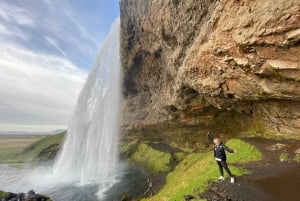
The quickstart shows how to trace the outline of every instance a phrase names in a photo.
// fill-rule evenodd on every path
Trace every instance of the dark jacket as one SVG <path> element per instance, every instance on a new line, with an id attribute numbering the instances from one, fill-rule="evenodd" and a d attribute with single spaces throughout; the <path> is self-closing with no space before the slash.
<path id="1" fill-rule="evenodd" d="M 220 145 L 215 145 L 214 150 L 214 157 L 217 159 L 215 160 L 219 159 L 223 161 L 226 161 L 226 155 L 225 150 L 229 152 L 230 153 L 234 153 L 234 150 L 231 149 L 221 142 Z M 213 139 L 208 133 L 208 138 L 211 144 L 212 143 L 213 145 Z"/>

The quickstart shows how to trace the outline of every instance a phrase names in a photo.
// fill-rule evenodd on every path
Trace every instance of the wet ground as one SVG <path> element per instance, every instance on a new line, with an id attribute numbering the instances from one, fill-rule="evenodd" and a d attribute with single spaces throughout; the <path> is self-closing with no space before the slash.
<path id="1" fill-rule="evenodd" d="M 209 201 L 221 201 L 225 200 L 238 201 L 300 201 L 300 163 L 295 161 L 294 159 L 296 155 L 296 150 L 300 148 L 300 142 L 293 140 L 275 140 L 256 138 L 250 138 L 245 140 L 260 149 L 263 154 L 263 158 L 261 162 L 256 162 L 245 165 L 243 167 L 251 171 L 251 174 L 236 178 L 236 183 L 232 184 L 227 180 L 215 183 L 211 183 L 206 192 L 200 195 L 200 197 L 205 198 Z M 287 153 L 287 157 L 284 157 L 284 161 L 279 160 L 282 153 Z"/>

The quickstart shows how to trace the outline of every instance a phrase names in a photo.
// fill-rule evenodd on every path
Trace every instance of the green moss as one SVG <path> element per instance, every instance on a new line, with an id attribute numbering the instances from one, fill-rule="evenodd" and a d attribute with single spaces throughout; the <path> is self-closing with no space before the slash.
<path id="1" fill-rule="evenodd" d="M 180 149 L 182 150 L 182 151 L 186 153 L 192 153 L 196 150 L 191 148 L 185 147 Z"/>
<path id="2" fill-rule="evenodd" d="M 294 159 L 296 162 L 300 162 L 300 154 L 296 154 Z"/>
<path id="3" fill-rule="evenodd" d="M 200 188 L 198 193 L 204 192 L 207 186 L 209 180 L 216 180 L 219 175 L 218 169 L 210 151 L 207 153 L 194 153 L 190 154 L 184 159 L 176 166 L 175 170 L 168 174 L 166 180 L 166 184 L 157 194 L 152 197 L 143 199 L 143 201 L 177 201 L 182 200 L 184 194 L 192 194 L 194 188 L 196 187 Z M 244 163 L 255 160 L 261 160 L 261 153 L 257 149 L 243 141 L 234 139 L 229 141 L 228 145 L 235 149 L 241 150 L 235 154 L 228 154 L 228 162 L 237 162 Z M 237 167 L 231 165 L 230 167 L 235 175 L 238 176 L 249 173 L 247 170 Z"/>
<path id="4" fill-rule="evenodd" d="M 179 162 L 183 160 L 187 155 L 186 153 L 180 152 L 176 152 L 178 153 L 174 153 L 173 156 L 175 160 Z"/>
<path id="5" fill-rule="evenodd" d="M 250 127 L 244 132 L 243 132 L 241 136 L 248 137 L 262 137 L 268 139 L 280 139 L 278 140 L 285 139 L 289 139 L 300 140 L 300 138 L 298 135 L 284 134 L 279 133 L 269 129 L 268 127 L 261 122 L 263 121 L 253 121 Z"/>
<path id="6" fill-rule="evenodd" d="M 171 158 L 171 154 L 155 150 L 155 149 L 144 143 L 140 143 L 142 144 L 139 144 L 135 152 L 132 154 L 131 159 L 144 167 L 154 173 L 166 172 L 170 169 L 169 165 Z"/>
<path id="7" fill-rule="evenodd" d="M 279 159 L 282 163 L 283 162 L 288 160 L 288 153 L 286 152 L 282 152 L 279 157 Z"/>
<path id="8" fill-rule="evenodd" d="M 122 146 L 121 147 L 121 155 L 122 157 L 127 159 L 128 158 L 136 151 L 139 143 L 139 139 L 138 141 L 137 139 L 129 143 Z"/>

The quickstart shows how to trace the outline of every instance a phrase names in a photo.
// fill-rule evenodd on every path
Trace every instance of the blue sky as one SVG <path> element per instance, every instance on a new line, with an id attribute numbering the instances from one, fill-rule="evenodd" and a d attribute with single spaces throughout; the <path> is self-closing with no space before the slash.
<path id="1" fill-rule="evenodd" d="M 65 127 L 75 106 L 77 97 L 99 49 L 109 30 L 111 24 L 119 15 L 119 0 L 13 0 L 0 0 L 0 98 L 0 131 L 9 130 L 42 131 Z"/>

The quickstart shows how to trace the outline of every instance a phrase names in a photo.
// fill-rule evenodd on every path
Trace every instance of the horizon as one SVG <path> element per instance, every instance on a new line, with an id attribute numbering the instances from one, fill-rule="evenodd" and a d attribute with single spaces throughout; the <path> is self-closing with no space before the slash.
<path id="1" fill-rule="evenodd" d="M 39 125 L 34 126 L 30 125 L 26 126 L 27 125 L 1 125 L 0 123 L 0 128 L 2 128 L 0 131 L 0 135 L 3 134 L 8 133 L 6 134 L 15 133 L 23 133 L 21 132 L 28 133 L 46 133 L 53 132 L 59 130 L 67 130 L 69 126 L 65 125 L 53 125 L 49 126 L 45 125 L 37 126 Z"/>

